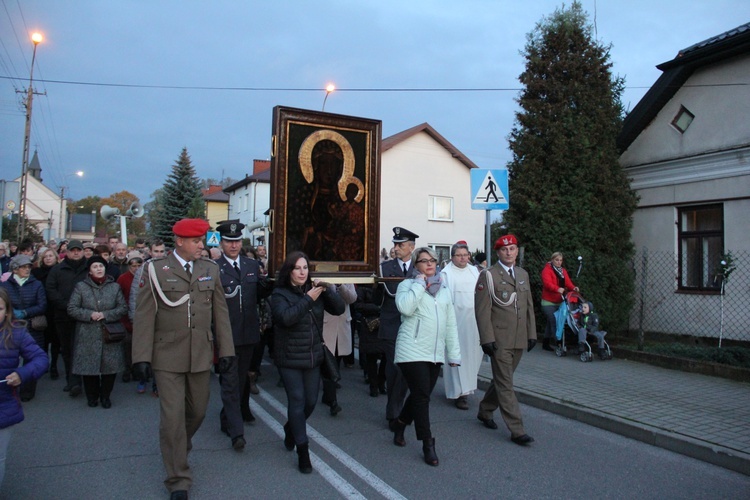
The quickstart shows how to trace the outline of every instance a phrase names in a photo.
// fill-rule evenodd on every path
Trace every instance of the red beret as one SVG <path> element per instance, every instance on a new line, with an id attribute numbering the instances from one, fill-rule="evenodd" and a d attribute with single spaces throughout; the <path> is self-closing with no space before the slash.
<path id="1" fill-rule="evenodd" d="M 180 219 L 172 228 L 173 233 L 179 237 L 188 238 L 203 237 L 210 228 L 210 226 L 208 222 L 202 219 Z"/>
<path id="2" fill-rule="evenodd" d="M 460 240 L 455 244 L 460 245 L 467 245 L 467 242 L 464 240 Z"/>
<path id="3" fill-rule="evenodd" d="M 514 245 L 518 245 L 517 239 L 514 234 L 509 234 L 499 238 L 495 243 L 494 249 L 497 250 L 505 246 Z"/>

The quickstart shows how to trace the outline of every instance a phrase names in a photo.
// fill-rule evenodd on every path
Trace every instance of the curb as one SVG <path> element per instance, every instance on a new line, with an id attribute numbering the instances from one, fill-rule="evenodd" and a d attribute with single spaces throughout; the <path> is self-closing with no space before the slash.
<path id="1" fill-rule="evenodd" d="M 515 387 L 515 392 L 520 403 L 547 411 L 633 439 L 658 447 L 750 476 L 750 455 L 731 449 L 667 431 L 663 429 L 624 419 L 620 417 L 577 405 L 572 405 L 550 397 Z M 478 376 L 478 387 L 486 391 L 492 381 Z"/>

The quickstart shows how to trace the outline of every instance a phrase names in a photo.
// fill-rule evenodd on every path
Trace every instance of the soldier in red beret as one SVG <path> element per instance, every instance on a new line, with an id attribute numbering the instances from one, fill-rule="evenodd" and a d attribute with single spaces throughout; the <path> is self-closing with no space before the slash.
<path id="1" fill-rule="evenodd" d="M 200 256 L 204 247 L 203 239 L 210 225 L 202 219 L 182 219 L 173 226 L 175 237 L 175 251 L 168 256 L 153 259 L 144 265 L 137 296 L 134 320 L 133 357 L 133 373 L 138 380 L 145 380 L 152 369 L 159 389 L 160 403 L 160 447 L 167 475 L 165 484 L 173 500 L 187 499 L 187 492 L 193 482 L 188 460 L 188 451 L 192 446 L 191 440 L 204 419 L 209 399 L 210 368 L 213 363 L 215 341 L 219 358 L 217 372 L 224 373 L 231 369 L 236 360 L 227 306 L 217 264 Z"/>
<path id="2" fill-rule="evenodd" d="M 494 246 L 499 259 L 496 265 L 480 273 L 475 290 L 475 311 L 482 350 L 490 357 L 493 380 L 481 402 L 477 417 L 487 428 L 498 429 L 492 417 L 493 411 L 499 408 L 504 421 L 511 433 L 511 440 L 518 445 L 527 445 L 535 440 L 525 432 L 518 402 L 513 387 L 513 374 L 525 350 L 530 351 L 536 344 L 536 334 L 535 319 L 528 273 L 514 264 L 518 255 L 518 240 L 513 234 L 499 237 Z"/>

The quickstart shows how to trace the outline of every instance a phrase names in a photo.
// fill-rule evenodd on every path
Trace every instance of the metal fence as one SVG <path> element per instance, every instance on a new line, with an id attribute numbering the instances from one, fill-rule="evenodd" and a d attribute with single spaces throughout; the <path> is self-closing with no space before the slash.
<path id="1" fill-rule="evenodd" d="M 723 340 L 750 341 L 750 252 L 731 252 L 736 267 L 724 284 L 722 293 L 721 276 L 716 273 L 717 264 L 705 264 L 705 282 L 717 288 L 713 290 L 693 291 L 678 288 L 678 260 L 674 252 L 655 252 L 643 249 L 637 252 L 633 262 L 635 285 L 635 299 L 629 322 L 629 329 L 647 338 L 655 333 L 716 339 L 717 346 Z"/>

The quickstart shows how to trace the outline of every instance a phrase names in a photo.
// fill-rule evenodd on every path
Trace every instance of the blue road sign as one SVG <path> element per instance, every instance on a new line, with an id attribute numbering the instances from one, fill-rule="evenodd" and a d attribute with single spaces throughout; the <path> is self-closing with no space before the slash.
<path id="1" fill-rule="evenodd" d="M 215 232 L 209 231 L 206 235 L 207 246 L 212 247 L 218 247 L 220 243 L 221 238 L 219 232 Z"/>
<path id="2" fill-rule="evenodd" d="M 471 169 L 471 208 L 477 210 L 503 210 L 509 208 L 508 184 L 508 174 L 507 170 L 499 169 L 495 170 L 485 169 Z"/>

